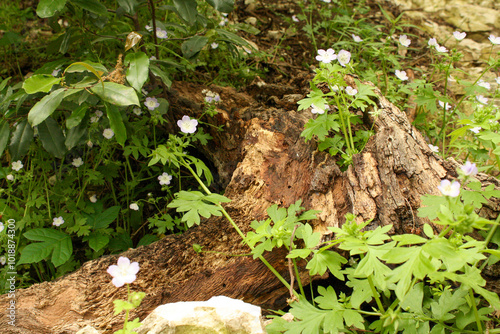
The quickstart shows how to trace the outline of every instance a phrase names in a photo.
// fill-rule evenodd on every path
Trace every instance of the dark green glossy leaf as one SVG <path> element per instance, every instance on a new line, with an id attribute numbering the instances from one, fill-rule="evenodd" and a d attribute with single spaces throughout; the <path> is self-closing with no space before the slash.
<path id="1" fill-rule="evenodd" d="M 0 126 L 0 157 L 1 157 L 8 143 L 8 140 L 10 136 L 10 130 L 9 125 L 7 122 L 3 122 Z"/>
<path id="2" fill-rule="evenodd" d="M 234 8 L 234 0 L 206 0 L 207 2 L 217 10 L 224 13 L 230 13 Z"/>
<path id="3" fill-rule="evenodd" d="M 34 135 L 34 131 L 26 119 L 17 125 L 12 137 L 11 143 L 9 147 L 10 153 L 12 157 L 13 161 L 19 160 L 21 158 L 28 152 L 31 143 Z"/>
<path id="4" fill-rule="evenodd" d="M 96 0 L 70 0 L 76 7 L 81 8 L 95 14 L 102 16 L 106 16 L 108 15 L 106 7 L 98 1 Z"/>
<path id="5" fill-rule="evenodd" d="M 32 126 L 36 126 L 44 121 L 48 117 L 52 114 L 59 105 L 64 97 L 65 91 L 64 87 L 52 92 L 44 97 L 38 102 L 33 106 L 28 115 L 28 120 Z"/>
<path id="6" fill-rule="evenodd" d="M 194 36 L 186 41 L 181 45 L 181 49 L 185 58 L 189 59 L 195 57 L 203 48 L 208 42 L 208 38 L 203 36 Z"/>
<path id="7" fill-rule="evenodd" d="M 136 91 L 140 92 L 142 87 L 148 78 L 149 70 L 149 57 L 143 52 L 136 52 L 134 53 L 129 53 L 125 58 L 125 65 L 129 66 L 126 72 L 126 78 L 129 83 Z"/>
<path id="8" fill-rule="evenodd" d="M 78 126 L 85 116 L 87 111 L 88 107 L 87 105 L 82 105 L 73 111 L 70 117 L 66 119 L 66 125 L 67 129 L 70 129 L 76 126 Z"/>
<path id="9" fill-rule="evenodd" d="M 115 138 L 120 145 L 124 146 L 127 136 L 126 129 L 120 112 L 116 106 L 111 104 L 105 103 L 107 114 L 110 124 L 111 128 L 115 134 Z"/>
<path id="10" fill-rule="evenodd" d="M 40 0 L 37 7 L 36 11 L 37 15 L 41 18 L 48 18 L 54 16 L 54 15 L 57 11 L 61 11 L 65 6 L 66 2 L 66 0 Z"/>
<path id="11" fill-rule="evenodd" d="M 98 85 L 94 86 L 91 90 L 95 93 L 104 101 L 115 105 L 122 106 L 135 105 L 140 106 L 139 101 L 137 95 L 135 91 L 132 87 L 126 87 L 126 86 L 111 82 L 104 82 L 104 90 L 102 85 Z"/>
<path id="12" fill-rule="evenodd" d="M 195 23 L 197 14 L 198 14 L 197 9 L 197 5 L 196 0 L 173 0 L 174 4 L 175 7 L 182 19 L 184 19 L 189 25 L 193 25 Z"/>
<path id="13" fill-rule="evenodd" d="M 66 148 L 64 144 L 65 138 L 63 134 L 56 121 L 50 117 L 49 117 L 38 126 L 39 135 L 43 146 L 50 154 L 58 158 L 62 158 L 66 152 Z"/>

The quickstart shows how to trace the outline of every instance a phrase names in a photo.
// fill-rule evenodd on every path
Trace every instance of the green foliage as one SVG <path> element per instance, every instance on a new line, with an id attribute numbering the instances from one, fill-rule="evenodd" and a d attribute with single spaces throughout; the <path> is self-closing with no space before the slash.
<path id="1" fill-rule="evenodd" d="M 57 230 L 42 228 L 29 230 L 23 234 L 27 239 L 35 241 L 42 241 L 39 243 L 31 243 L 24 248 L 21 254 L 18 264 L 39 262 L 47 258 L 52 254 L 51 261 L 55 266 L 59 266 L 65 263 L 70 257 L 73 251 L 73 248 L 70 236 L 63 232 Z"/>

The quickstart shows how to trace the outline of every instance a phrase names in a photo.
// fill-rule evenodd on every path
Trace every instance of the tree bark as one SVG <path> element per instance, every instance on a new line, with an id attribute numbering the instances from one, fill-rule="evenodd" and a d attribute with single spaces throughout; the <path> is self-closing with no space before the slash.
<path id="1" fill-rule="evenodd" d="M 335 158 L 317 150 L 317 145 L 312 141 L 306 143 L 300 135 L 310 115 L 309 111 L 295 112 L 296 101 L 303 96 L 304 89 L 296 82 L 299 88 L 279 90 L 268 85 L 251 85 L 248 90 L 255 98 L 228 88 L 214 87 L 224 102 L 219 114 L 213 121 L 215 125 L 226 125 L 223 132 L 212 131 L 213 143 L 199 149 L 217 173 L 220 187 L 232 201 L 224 206 L 244 233 L 248 231 L 251 221 L 265 219 L 268 206 L 275 204 L 286 207 L 301 198 L 306 209 L 322 210 L 313 226 L 329 237 L 327 227 L 343 225 L 345 213 L 352 212 L 364 221 L 371 219 L 370 228 L 392 224 L 394 233 L 417 233 L 426 220 L 416 216 L 421 194 L 438 194 L 437 186 L 443 178 L 455 178 L 458 165 L 454 160 L 444 160 L 432 152 L 423 138 L 408 121 L 406 115 L 379 94 L 378 107 L 381 112 L 377 119 L 366 113 L 365 126 L 374 125 L 375 133 L 363 151 L 354 157 L 354 163 L 344 172 L 337 166 Z M 146 292 L 147 296 L 138 310 L 132 313 L 131 319 L 138 316 L 142 319 L 160 304 L 178 301 L 206 300 L 215 295 L 224 295 L 258 305 L 266 309 L 277 309 L 285 307 L 289 292 L 260 261 L 244 255 L 250 252 L 224 217 L 211 217 L 182 235 L 170 235 L 157 242 L 120 254 L 140 263 L 140 271 L 130 289 Z M 16 291 L 16 327 L 10 326 L 4 312 L 0 316 L 0 326 L 4 333 L 74 333 L 88 323 L 109 334 L 123 322 L 123 314 L 113 316 L 113 299 L 126 299 L 126 288 L 114 288 L 106 269 L 117 260 L 118 254 L 87 262 L 78 270 L 55 281 L 38 284 Z M 175 120 L 184 114 L 199 116 L 201 109 L 200 104 L 192 101 L 204 101 L 197 85 L 176 83 L 169 99 Z M 286 279 L 290 279 L 284 252 L 280 251 L 264 256 Z M 492 199 L 482 211 L 487 218 L 495 218 L 499 210 L 499 199 Z M 481 174 L 477 177 L 485 186 L 489 184 L 499 185 L 496 179 Z M 6 310 L 10 299 L 4 294 L 0 299 L 0 309 Z M 199 243 L 207 253 L 197 254 L 191 246 Z M 303 282 L 308 283 L 308 275 L 302 266 Z"/>

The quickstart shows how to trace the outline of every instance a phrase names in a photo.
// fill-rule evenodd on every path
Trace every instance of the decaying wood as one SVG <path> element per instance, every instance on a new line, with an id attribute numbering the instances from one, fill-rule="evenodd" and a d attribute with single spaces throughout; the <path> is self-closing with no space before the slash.
<path id="1" fill-rule="evenodd" d="M 309 111 L 296 112 L 290 91 L 266 91 L 265 85 L 259 85 L 261 100 L 275 106 L 267 107 L 245 94 L 228 89 L 215 87 L 225 103 L 215 121 L 219 125 L 225 125 L 225 132 L 212 132 L 213 143 L 203 148 L 203 154 L 214 165 L 226 196 L 233 200 L 225 206 L 231 216 L 244 231 L 248 231 L 251 220 L 266 218 L 266 208 L 273 204 L 288 206 L 301 198 L 306 209 L 322 210 L 314 228 L 327 233 L 327 226 L 341 226 L 345 213 L 352 212 L 363 220 L 372 219 L 370 227 L 393 224 L 395 233 L 416 232 L 426 221 L 416 215 L 420 202 L 420 196 L 427 193 L 436 194 L 440 179 L 456 177 L 457 163 L 452 160 L 444 161 L 431 151 L 422 136 L 412 127 L 403 113 L 383 97 L 379 98 L 378 107 L 381 112 L 379 117 L 367 116 L 367 122 L 374 122 L 375 133 L 362 153 L 354 157 L 354 164 L 344 172 L 340 170 L 333 157 L 317 150 L 314 142 L 305 143 L 300 134 L 306 121 L 311 115 Z M 140 270 L 136 281 L 131 286 L 133 290 L 144 291 L 147 295 L 138 311 L 131 316 L 143 318 L 159 305 L 170 302 L 193 300 L 206 300 L 215 295 L 223 295 L 244 300 L 266 308 L 277 309 L 286 305 L 288 291 L 259 261 L 247 256 L 238 256 L 249 252 L 227 221 L 220 217 L 212 217 L 184 234 L 168 236 L 153 244 L 129 250 L 122 255 L 140 263 Z M 126 288 L 114 288 L 106 271 L 108 266 L 115 263 L 118 256 L 106 256 L 86 263 L 77 271 L 53 282 L 42 283 L 17 291 L 17 310 L 16 327 L 8 326 L 4 312 L 0 316 L 0 325 L 3 333 L 74 333 L 88 323 L 107 333 L 123 322 L 123 316 L 113 316 L 113 299 L 125 299 Z M 192 100 L 202 101 L 200 86 L 175 84 L 176 93 L 169 97 L 175 117 L 185 114 L 198 116 L 202 108 Z M 289 279 L 284 252 L 274 252 L 265 256 L 285 278 Z M 485 209 L 485 215 L 494 217 L 499 210 L 499 200 L 493 200 Z M 204 250 L 217 252 L 196 254 L 191 246 L 195 243 L 200 244 Z M 493 183 L 498 187 L 497 181 L 480 174 L 479 179 L 485 184 Z M 0 295 L 0 308 L 5 311 L 9 298 Z M 297 89 L 296 95 L 304 92 Z M 307 282 L 307 275 L 302 279 Z"/>

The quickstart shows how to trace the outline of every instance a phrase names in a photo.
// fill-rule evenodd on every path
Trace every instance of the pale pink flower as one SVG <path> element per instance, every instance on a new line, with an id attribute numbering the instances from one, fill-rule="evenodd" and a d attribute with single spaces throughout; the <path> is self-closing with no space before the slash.
<path id="1" fill-rule="evenodd" d="M 117 260 L 117 265 L 112 265 L 108 267 L 107 271 L 113 278 L 111 283 L 117 287 L 121 287 L 125 284 L 133 283 L 136 279 L 136 275 L 139 270 L 139 266 L 138 262 L 133 262 L 131 263 L 129 259 L 125 257 L 119 257 L 118 262 Z"/>

